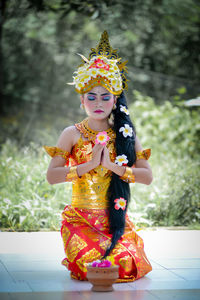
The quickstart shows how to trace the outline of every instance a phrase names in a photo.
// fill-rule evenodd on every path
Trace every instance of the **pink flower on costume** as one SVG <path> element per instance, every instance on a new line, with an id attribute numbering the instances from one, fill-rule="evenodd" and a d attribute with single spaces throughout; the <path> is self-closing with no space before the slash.
<path id="1" fill-rule="evenodd" d="M 106 142 L 110 139 L 106 132 L 104 130 L 103 132 L 99 132 L 96 136 L 95 143 L 98 144 L 106 145 Z"/>
<path id="2" fill-rule="evenodd" d="M 126 206 L 127 199 L 126 201 L 125 199 L 120 197 L 120 198 L 114 200 L 115 204 L 116 203 L 114 207 L 117 211 L 118 210 L 121 208 L 123 210 L 125 210 Z"/>

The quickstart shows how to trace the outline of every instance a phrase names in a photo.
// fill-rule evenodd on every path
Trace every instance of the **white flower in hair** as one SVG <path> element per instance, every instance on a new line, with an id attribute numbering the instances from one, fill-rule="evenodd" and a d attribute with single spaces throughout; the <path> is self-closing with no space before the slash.
<path id="1" fill-rule="evenodd" d="M 115 204 L 116 203 L 114 207 L 117 211 L 118 210 L 121 208 L 123 210 L 125 210 L 126 206 L 127 199 L 126 201 L 125 199 L 121 197 L 119 198 L 114 200 Z"/>
<path id="2" fill-rule="evenodd" d="M 124 155 L 118 155 L 115 160 L 115 163 L 119 165 L 120 166 L 121 166 L 128 163 L 127 156 L 123 154 Z"/>
<path id="3" fill-rule="evenodd" d="M 133 130 L 128 124 L 124 124 L 124 127 L 121 127 L 119 130 L 119 132 L 122 132 L 124 137 L 130 136 L 131 138 L 133 134 Z"/>
<path id="4" fill-rule="evenodd" d="M 126 115 L 129 115 L 129 112 L 127 108 L 125 107 L 127 106 L 120 105 L 120 111 L 124 112 Z"/>

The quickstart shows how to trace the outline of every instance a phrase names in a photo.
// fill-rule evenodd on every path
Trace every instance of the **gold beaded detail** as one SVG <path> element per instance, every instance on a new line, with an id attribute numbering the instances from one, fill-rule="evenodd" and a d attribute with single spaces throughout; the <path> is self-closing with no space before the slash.
<path id="1" fill-rule="evenodd" d="M 151 149 L 149 148 L 147 149 L 146 149 L 136 152 L 136 158 L 137 160 L 142 159 L 148 160 L 151 155 Z"/>
<path id="2" fill-rule="evenodd" d="M 43 147 L 45 150 L 52 158 L 56 156 L 60 156 L 64 158 L 66 161 L 69 158 L 70 154 L 69 152 L 62 149 L 58 147 L 54 147 L 44 146 Z"/>
<path id="3" fill-rule="evenodd" d="M 75 167 L 70 167 L 69 173 L 66 175 L 66 180 L 64 181 L 69 182 L 70 182 L 75 180 L 79 178 L 77 172 L 77 166 L 73 166 Z"/>
<path id="4" fill-rule="evenodd" d="M 100 131 L 95 131 L 90 128 L 88 124 L 88 122 L 89 118 L 87 118 L 82 121 L 82 122 L 75 124 L 75 127 L 83 134 L 85 138 L 88 138 L 88 140 L 93 142 L 94 144 L 95 142 L 96 136 L 99 132 Z M 116 134 L 112 128 L 107 129 L 109 130 L 104 130 L 110 138 L 110 141 L 109 139 L 108 144 L 112 142 L 111 141 L 115 140 L 116 136 Z"/>
<path id="5" fill-rule="evenodd" d="M 121 179 L 126 182 L 129 183 L 134 183 L 135 181 L 135 177 L 133 173 L 132 172 L 132 168 L 128 167 L 126 167 L 125 172 L 120 178 Z"/>

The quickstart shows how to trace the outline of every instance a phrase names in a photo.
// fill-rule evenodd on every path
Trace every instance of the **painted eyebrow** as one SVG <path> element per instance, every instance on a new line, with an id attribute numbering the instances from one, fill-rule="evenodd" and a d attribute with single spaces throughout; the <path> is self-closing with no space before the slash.
<path id="1" fill-rule="evenodd" d="M 105 94 L 101 94 L 101 96 L 108 95 L 110 95 L 110 93 L 103 93 Z M 94 95 L 98 95 L 95 93 L 90 92 L 90 93 L 87 94 Z"/>

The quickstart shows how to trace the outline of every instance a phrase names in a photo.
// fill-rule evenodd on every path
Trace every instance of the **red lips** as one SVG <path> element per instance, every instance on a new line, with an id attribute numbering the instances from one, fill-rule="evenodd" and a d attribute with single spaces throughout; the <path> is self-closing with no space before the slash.
<path id="1" fill-rule="evenodd" d="M 100 110 L 97 110 L 93 112 L 97 113 L 101 113 L 105 111 Z"/>

